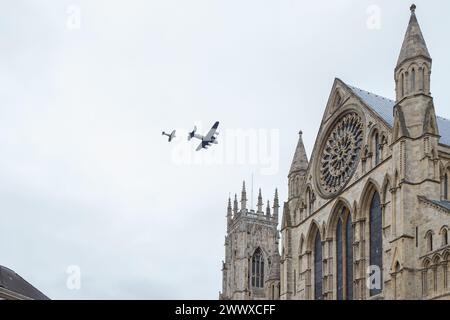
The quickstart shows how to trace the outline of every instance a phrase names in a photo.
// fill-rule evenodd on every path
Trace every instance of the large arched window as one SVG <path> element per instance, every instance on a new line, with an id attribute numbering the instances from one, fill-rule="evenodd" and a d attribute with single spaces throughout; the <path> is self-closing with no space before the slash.
<path id="1" fill-rule="evenodd" d="M 353 300 L 353 231 L 350 213 L 347 217 L 345 237 L 346 245 L 345 255 L 346 267 L 346 300 Z"/>
<path id="2" fill-rule="evenodd" d="M 252 287 L 255 288 L 263 288 L 264 286 L 264 257 L 262 252 L 260 248 L 258 248 L 255 252 L 252 258 Z"/>
<path id="3" fill-rule="evenodd" d="M 371 296 L 379 294 L 382 292 L 382 272 L 383 268 L 382 261 L 382 213 L 379 192 L 375 192 L 371 201 L 369 223 L 370 225 L 369 229 L 370 235 L 370 265 L 379 267 L 380 273 L 378 277 L 379 282 L 377 281 L 378 286 L 376 286 L 370 289 L 370 294 Z"/>
<path id="4" fill-rule="evenodd" d="M 323 298 L 322 281 L 322 245 L 320 233 L 318 230 L 315 237 L 314 246 L 314 296 L 315 300 L 322 300 Z"/>
<path id="5" fill-rule="evenodd" d="M 337 271 L 336 280 L 337 278 L 337 299 L 341 300 L 345 299 L 349 300 L 353 299 L 353 233 L 351 219 L 347 209 L 344 208 L 341 216 L 338 221 L 336 231 L 336 239 Z"/>
<path id="6" fill-rule="evenodd" d="M 337 282 L 337 300 L 343 300 L 344 298 L 344 294 L 343 267 L 343 255 L 342 226 L 343 226 L 341 217 L 339 219 L 337 224 L 336 235 L 336 240 L 337 270 L 336 278 Z"/>

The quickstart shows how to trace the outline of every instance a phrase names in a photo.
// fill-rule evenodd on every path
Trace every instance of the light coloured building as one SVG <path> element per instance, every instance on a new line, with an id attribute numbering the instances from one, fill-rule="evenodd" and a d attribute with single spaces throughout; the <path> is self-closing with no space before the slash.
<path id="1" fill-rule="evenodd" d="M 227 234 L 225 238 L 225 260 L 222 268 L 223 280 L 223 289 L 220 295 L 220 299 L 225 300 L 268 299 L 278 299 L 280 295 L 280 266 L 278 221 L 279 205 L 278 194 L 275 190 L 272 214 L 269 201 L 264 212 L 261 190 L 259 192 L 256 211 L 247 207 L 247 197 L 244 181 L 241 196 L 239 208 L 237 195 L 235 195 L 233 207 L 228 199 L 227 218 Z"/>
<path id="2" fill-rule="evenodd" d="M 394 73 L 396 97 L 394 101 L 351 86 L 338 79 L 334 82 L 309 162 L 300 136 L 288 178 L 288 199 L 284 206 L 281 225 L 280 299 L 450 299 L 449 263 L 450 249 L 448 236 L 450 223 L 449 181 L 450 171 L 450 121 L 436 115 L 430 86 L 432 61 L 418 23 L 414 4 L 411 8 L 411 16 Z M 224 292 L 234 292 L 236 283 L 229 280 L 230 271 L 227 267 L 237 263 L 236 257 L 228 255 L 228 260 L 224 265 Z M 248 242 L 271 243 L 272 239 L 260 239 L 261 235 L 246 232 L 244 240 L 236 238 L 232 246 L 238 247 Z M 252 270 L 236 269 L 230 273 L 240 279 L 252 279 Z M 227 295 L 226 298 L 254 298 L 250 295 Z M 253 248 L 245 252 L 245 259 L 250 260 Z M 265 299 L 273 298 L 267 285 Z M 252 282 L 244 281 L 250 291 Z M 266 274 L 265 285 L 270 284 Z M 271 256 L 264 253 L 264 260 Z"/>

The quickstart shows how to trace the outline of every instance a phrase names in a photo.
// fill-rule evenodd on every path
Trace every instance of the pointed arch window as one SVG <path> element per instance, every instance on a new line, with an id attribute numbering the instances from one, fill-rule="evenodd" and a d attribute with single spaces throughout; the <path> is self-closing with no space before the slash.
<path id="1" fill-rule="evenodd" d="M 421 78 L 422 82 L 422 90 L 425 91 L 425 75 L 426 77 L 425 67 L 423 67 L 422 70 L 422 80 Z"/>
<path id="2" fill-rule="evenodd" d="M 370 266 L 377 266 L 381 272 L 380 271 L 379 278 L 379 286 L 370 289 L 370 295 L 373 296 L 382 293 L 382 272 L 383 268 L 382 261 L 382 214 L 379 192 L 375 192 L 372 199 L 370 209 L 369 221 L 370 243 Z"/>
<path id="3" fill-rule="evenodd" d="M 427 251 L 429 252 L 433 251 L 433 235 L 431 231 L 428 231 L 426 235 L 426 239 Z"/>
<path id="4" fill-rule="evenodd" d="M 315 300 L 323 300 L 322 279 L 323 272 L 322 267 L 322 245 L 320 233 L 318 230 L 315 237 L 314 246 L 314 296 Z"/>
<path id="5" fill-rule="evenodd" d="M 311 215 L 313 213 L 314 209 L 315 196 L 313 191 L 312 191 L 310 187 L 308 187 L 306 194 L 306 201 L 307 211 L 308 215 Z"/>
<path id="6" fill-rule="evenodd" d="M 342 100 L 341 96 L 339 92 L 336 92 L 334 103 L 334 108 L 336 108 L 340 106 Z"/>
<path id="7" fill-rule="evenodd" d="M 414 93 L 415 92 L 416 84 L 416 73 L 414 67 L 411 71 L 411 81 L 410 79 L 411 83 L 410 82 L 411 89 L 410 87 L 411 93 Z"/>
<path id="8" fill-rule="evenodd" d="M 336 231 L 336 238 L 337 272 L 336 276 L 337 282 L 337 299 L 341 300 L 345 299 L 349 300 L 353 299 L 353 232 L 350 214 L 346 208 L 344 208 L 341 216 L 338 221 Z"/>
<path id="9" fill-rule="evenodd" d="M 255 288 L 264 288 L 264 257 L 262 252 L 260 248 L 258 248 L 255 252 L 252 258 L 252 287 Z"/>
<path id="10" fill-rule="evenodd" d="M 377 131 L 374 136 L 374 145 L 375 151 L 374 149 L 375 157 L 375 166 L 379 164 L 381 159 L 381 147 L 379 134 Z"/>
<path id="11" fill-rule="evenodd" d="M 336 276 L 337 284 L 337 300 L 342 300 L 344 299 L 344 295 L 343 290 L 344 292 L 343 270 L 343 259 L 342 236 L 342 220 L 343 219 L 339 218 L 336 231 L 336 250 L 337 260 L 336 258 L 337 266 L 337 272 Z"/>
<path id="12" fill-rule="evenodd" d="M 400 94 L 402 98 L 404 95 L 404 75 L 402 72 L 400 82 Z"/>
<path id="13" fill-rule="evenodd" d="M 444 200 L 448 200 L 448 192 L 449 180 L 449 176 L 447 171 L 444 176 L 444 179 L 443 184 L 444 182 L 443 191 L 443 196 Z"/>
<path id="14" fill-rule="evenodd" d="M 418 71 L 419 79 L 419 91 L 423 91 L 424 89 L 424 68 L 422 67 L 420 67 Z"/>
<path id="15" fill-rule="evenodd" d="M 397 299 L 399 294 L 399 283 L 400 285 L 399 277 L 400 265 L 398 261 L 397 261 L 394 268 L 394 272 L 393 277 L 392 275 L 394 286 L 393 284 L 394 292 L 394 299 Z"/>
<path id="16" fill-rule="evenodd" d="M 345 255 L 346 267 L 346 300 L 353 300 L 353 229 L 350 214 L 347 217 L 345 237 L 346 245 Z"/>
<path id="17" fill-rule="evenodd" d="M 425 298 L 428 295 L 429 291 L 429 278 L 428 274 L 429 270 L 429 266 L 430 264 L 428 260 L 425 260 L 423 264 L 422 273 L 422 294 Z"/>
<path id="18" fill-rule="evenodd" d="M 446 228 L 444 227 L 442 230 L 442 245 L 444 246 L 448 245 L 448 232 Z"/>
<path id="19" fill-rule="evenodd" d="M 314 212 L 315 196 L 314 192 L 311 190 L 310 189 L 309 197 L 309 201 L 310 205 L 309 206 L 310 210 L 310 214 L 312 214 Z"/>

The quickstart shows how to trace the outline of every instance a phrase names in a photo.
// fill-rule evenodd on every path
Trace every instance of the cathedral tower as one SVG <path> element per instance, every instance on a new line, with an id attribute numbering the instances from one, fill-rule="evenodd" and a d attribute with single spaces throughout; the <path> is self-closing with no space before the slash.
<path id="1" fill-rule="evenodd" d="M 247 208 L 246 190 L 244 181 L 241 197 L 241 205 L 239 209 L 236 195 L 232 209 L 231 199 L 228 199 L 227 216 L 227 234 L 225 238 L 225 260 L 222 267 L 223 279 L 222 291 L 219 299 L 279 299 L 279 272 L 280 268 L 279 243 L 279 233 L 277 229 L 278 221 L 278 194 L 276 190 L 272 214 L 269 200 L 264 213 L 263 206 L 263 199 L 261 189 L 258 194 L 257 211 Z"/>
<path id="2" fill-rule="evenodd" d="M 395 70 L 396 96 L 396 104 L 394 108 L 394 123 L 392 139 L 393 169 L 395 173 L 395 186 L 392 192 L 397 208 L 394 209 L 396 213 L 393 246 L 393 252 L 397 252 L 397 264 L 401 266 L 399 295 L 409 299 L 417 298 L 417 292 L 414 287 L 415 283 L 420 283 L 417 261 L 419 260 L 417 247 L 420 225 L 419 221 L 423 221 L 423 213 L 418 211 L 419 204 L 417 194 L 429 198 L 435 198 L 440 191 L 438 146 L 439 142 L 439 134 L 433 101 L 430 89 L 430 80 L 432 60 L 428 50 L 415 13 L 416 6 L 412 4 L 410 19 Z"/>

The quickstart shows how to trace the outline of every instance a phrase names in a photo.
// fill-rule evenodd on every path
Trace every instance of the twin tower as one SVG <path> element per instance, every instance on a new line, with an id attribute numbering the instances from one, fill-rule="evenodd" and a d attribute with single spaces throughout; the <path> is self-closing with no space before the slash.
<path id="1" fill-rule="evenodd" d="M 280 290 L 280 274 L 279 233 L 277 229 L 279 212 L 279 202 L 277 189 L 275 193 L 272 209 L 268 200 L 265 210 L 260 188 L 259 192 L 256 211 L 247 207 L 247 195 L 244 181 L 242 190 L 239 209 L 237 195 L 235 195 L 233 206 L 230 199 L 228 199 L 227 218 L 227 234 L 225 238 L 225 260 L 222 268 L 223 280 L 223 289 L 219 298 L 223 300 L 278 299 Z"/>

